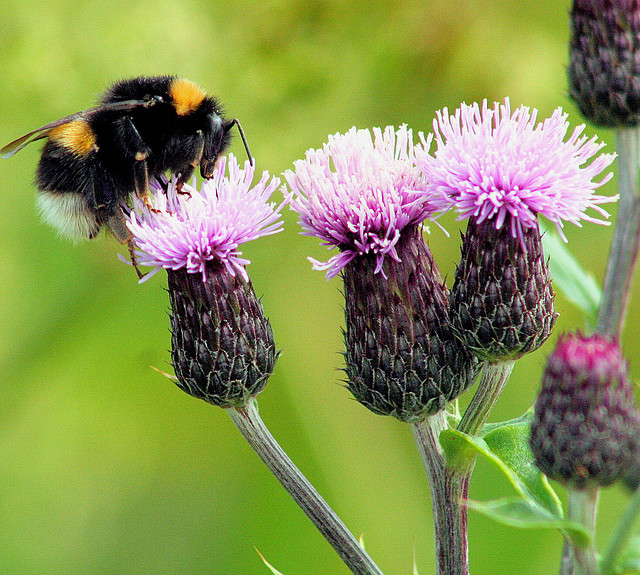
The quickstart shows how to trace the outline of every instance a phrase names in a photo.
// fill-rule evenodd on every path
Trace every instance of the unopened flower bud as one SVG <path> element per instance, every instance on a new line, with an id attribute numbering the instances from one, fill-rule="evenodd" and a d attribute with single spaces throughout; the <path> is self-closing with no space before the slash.
<path id="1" fill-rule="evenodd" d="M 570 94 L 586 118 L 595 124 L 607 127 L 617 127 L 634 126 L 640 124 L 640 2 L 636 0 L 574 0 L 571 13 L 570 60 L 568 70 Z"/>
<path id="2" fill-rule="evenodd" d="M 640 420 L 633 402 L 633 390 L 627 372 L 627 366 L 617 342 L 598 335 L 587 337 L 576 334 L 562 337 L 549 359 L 544 373 L 541 391 L 536 402 L 531 431 L 530 445 L 538 468 L 550 478 L 577 489 L 606 486 L 620 479 L 636 458 L 638 447 L 637 440 Z"/>

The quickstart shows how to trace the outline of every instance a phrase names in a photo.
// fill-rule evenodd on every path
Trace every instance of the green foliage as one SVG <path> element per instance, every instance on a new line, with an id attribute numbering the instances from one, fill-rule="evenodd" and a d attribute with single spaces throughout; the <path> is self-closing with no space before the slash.
<path id="1" fill-rule="evenodd" d="M 255 544 L 285 573 L 346 575 L 348 571 L 241 439 L 223 412 L 187 396 L 148 366 L 170 372 L 166 282 L 162 273 L 140 287 L 133 271 L 117 261 L 117 252 L 126 252 L 108 236 L 72 246 L 39 221 L 32 182 L 39 144 L 33 144 L 11 159 L 0 161 L 0 371 L 4 385 L 0 386 L 0 574 L 141 575 L 190 574 L 255 575 L 266 570 L 252 550 Z M 539 108 L 541 118 L 562 104 L 574 126 L 582 121 L 566 98 L 567 3 L 554 0 L 472 0 L 454 5 L 446 0 L 369 1 L 271 0 L 264 2 L 76 0 L 0 0 L 3 88 L 0 92 L 0 146 L 43 124 L 90 106 L 109 82 L 142 74 L 182 74 L 220 97 L 230 117 L 239 117 L 260 170 L 280 174 L 309 148 L 321 146 L 328 134 L 359 127 L 406 123 L 415 130 L 430 131 L 435 110 L 465 101 L 502 99 Z M 366 532 L 369 553 L 390 573 L 412 572 L 411 545 L 415 545 L 420 572 L 432 573 L 433 541 L 428 528 L 429 498 L 424 475 L 405 426 L 368 413 L 340 386 L 342 305 L 339 281 L 325 282 L 322 273 L 312 271 L 306 256 L 327 259 L 326 248 L 300 234 L 294 218 L 287 212 L 285 232 L 246 247 L 250 276 L 273 325 L 277 347 L 285 350 L 261 399 L 261 413 L 275 436 L 356 533 Z M 473 571 L 485 575 L 556 573 L 557 542 L 515 531 L 505 541 L 487 520 L 473 550 Z M 495 415 L 506 420 L 532 403 L 539 383 L 545 349 L 519 362 Z M 599 277 L 603 269 L 611 229 L 587 225 L 582 229 L 569 228 L 570 248 Z M 459 255 L 459 225 L 449 213 L 439 221 L 452 234 L 448 239 L 434 227 L 428 241 L 439 265 L 450 281 Z M 576 324 L 573 310 L 559 301 L 559 330 Z M 640 365 L 640 346 L 628 346 L 631 365 Z M 475 471 L 473 482 L 487 481 L 485 469 Z M 602 515 L 599 521 L 605 533 L 614 519 Z M 243 158 L 241 142 L 235 137 L 232 150 Z M 628 325 L 640 325 L 632 308 Z"/>
<path id="2" fill-rule="evenodd" d="M 545 253 L 549 258 L 550 270 L 554 288 L 562 292 L 570 302 L 583 312 L 588 325 L 592 327 L 596 325 L 602 294 L 601 289 L 591 272 L 584 269 L 572 254 L 567 245 L 561 239 L 557 233 L 549 230 L 541 222 L 541 229 L 544 233 L 542 239 Z"/>
<path id="3" fill-rule="evenodd" d="M 468 466 L 478 454 L 494 465 L 506 477 L 519 496 L 486 502 L 469 501 L 468 506 L 499 522 L 516 527 L 532 529 L 557 529 L 581 546 L 587 544 L 590 538 L 588 533 L 580 524 L 564 519 L 562 509 L 558 498 L 546 479 L 534 466 L 532 456 L 528 446 L 528 416 L 517 420 L 493 426 L 483 438 L 473 437 L 453 429 L 443 431 L 440 435 L 440 440 L 446 454 L 448 465 L 455 467 Z"/>

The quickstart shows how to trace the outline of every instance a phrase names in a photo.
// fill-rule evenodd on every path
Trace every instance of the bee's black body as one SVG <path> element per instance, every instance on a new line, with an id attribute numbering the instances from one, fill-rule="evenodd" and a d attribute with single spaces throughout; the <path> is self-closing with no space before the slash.
<path id="1" fill-rule="evenodd" d="M 218 103 L 190 81 L 170 76 L 133 78 L 113 85 L 103 96 L 98 106 L 49 124 L 19 139 L 1 150 L 8 157 L 34 139 L 47 138 L 37 169 L 36 184 L 40 191 L 39 202 L 44 218 L 65 233 L 77 239 L 93 238 L 105 224 L 122 243 L 128 240 L 129 234 L 124 224 L 121 207 L 133 193 L 143 197 L 147 193 L 149 177 L 158 177 L 167 171 L 180 174 L 180 187 L 191 175 L 198 164 L 203 177 L 211 177 L 216 159 L 230 143 L 229 129 L 237 122 L 224 120 Z"/>

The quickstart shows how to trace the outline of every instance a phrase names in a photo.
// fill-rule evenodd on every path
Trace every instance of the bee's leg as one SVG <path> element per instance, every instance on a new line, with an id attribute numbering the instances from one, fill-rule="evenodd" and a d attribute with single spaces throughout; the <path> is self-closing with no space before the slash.
<path id="1" fill-rule="evenodd" d="M 115 213 L 106 221 L 106 225 L 117 240 L 122 244 L 127 244 L 131 262 L 140 280 L 143 276 L 138 266 L 135 255 L 135 245 L 133 241 L 133 236 L 130 230 L 127 228 L 125 219 L 121 208 L 117 208 Z"/>
<path id="2" fill-rule="evenodd" d="M 127 243 L 129 252 L 130 260 L 134 268 L 139 279 L 142 279 L 144 276 L 140 270 L 137 261 L 135 253 L 135 245 L 132 238 L 130 238 Z"/>
<path id="3" fill-rule="evenodd" d="M 146 161 L 150 154 L 151 150 L 144 141 L 133 122 L 129 116 L 123 116 L 115 122 L 118 137 L 123 151 L 127 157 L 135 161 L 133 175 L 136 194 L 142 198 L 147 198 L 149 193 L 148 169 Z"/>
<path id="4" fill-rule="evenodd" d="M 145 204 L 150 207 L 149 200 L 149 183 L 148 170 L 146 161 L 142 160 L 135 163 L 133 168 L 134 172 L 134 180 L 136 195 L 144 200 Z"/>
<path id="5" fill-rule="evenodd" d="M 204 146 L 205 142 L 202 130 L 198 130 L 196 134 L 197 139 L 194 157 L 189 163 L 187 167 L 181 172 L 176 185 L 178 192 L 182 190 L 183 185 L 190 179 L 193 174 L 195 169 L 201 162 L 204 151 Z"/>
<path id="6" fill-rule="evenodd" d="M 119 206 L 113 215 L 112 215 L 107 219 L 106 224 L 108 228 L 117 240 L 122 244 L 130 242 L 132 238 L 132 232 L 127 228 L 125 218 L 121 208 Z"/>

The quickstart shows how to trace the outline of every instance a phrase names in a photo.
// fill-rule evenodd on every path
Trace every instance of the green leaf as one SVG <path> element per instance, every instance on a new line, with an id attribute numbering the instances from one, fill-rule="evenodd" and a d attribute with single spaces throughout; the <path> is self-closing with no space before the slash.
<path id="1" fill-rule="evenodd" d="M 538 470 L 534 463 L 534 459 L 529 445 L 531 413 L 528 416 L 496 426 L 490 431 L 484 435 L 484 439 L 491 452 L 497 456 L 526 486 L 537 502 L 549 511 L 556 517 L 563 517 L 562 505 L 556 493 L 549 483 L 545 475 Z"/>
<path id="2" fill-rule="evenodd" d="M 530 426 L 533 416 L 534 405 L 532 405 L 527 411 L 520 416 L 516 418 L 502 422 L 488 423 L 484 425 L 480 433 L 481 436 L 483 436 L 495 429 L 508 425 L 523 423 Z"/>
<path id="3" fill-rule="evenodd" d="M 549 231 L 540 221 L 540 228 L 543 233 L 542 239 L 544 251 L 549 257 L 550 271 L 554 286 L 565 295 L 567 299 L 582 311 L 586 316 L 589 323 L 594 325 L 597 320 L 602 294 L 602 290 L 592 274 L 584 270 L 568 249 L 566 245 L 556 233 Z"/>
<path id="4" fill-rule="evenodd" d="M 473 437 L 453 429 L 445 429 L 440 433 L 439 440 L 445 453 L 447 466 L 455 469 L 464 470 L 468 465 L 473 463 L 478 453 L 482 453 L 484 449 L 489 450 L 485 443 L 481 438 Z"/>
<path id="5" fill-rule="evenodd" d="M 493 452 L 487 443 L 483 438 L 470 436 L 457 430 L 447 429 L 440 434 L 440 441 L 446 455 L 448 466 L 459 469 L 463 469 L 469 465 L 477 455 L 481 455 L 496 466 L 503 474 L 522 498 L 531 503 L 543 506 L 543 502 L 538 502 L 536 498 L 527 485 L 509 465 Z M 562 512 L 553 506 L 548 511 L 558 518 L 562 518 Z M 490 433 L 495 433 L 499 430 L 495 430 Z"/>
<path id="6" fill-rule="evenodd" d="M 583 547 L 588 545 L 591 539 L 587 530 L 579 523 L 555 517 L 546 509 L 541 506 L 516 497 L 484 502 L 467 500 L 467 506 L 501 523 L 519 528 L 532 529 L 557 529 L 571 538 L 572 542 Z"/>
<path id="7" fill-rule="evenodd" d="M 559 530 L 577 545 L 584 546 L 590 542 L 590 536 L 587 530 L 580 524 L 564 519 L 561 505 L 555 493 L 541 473 L 532 467 L 532 458 L 528 446 L 528 423 L 526 417 L 493 426 L 484 438 L 470 436 L 459 431 L 451 429 L 444 430 L 440 435 L 440 442 L 445 452 L 448 466 L 464 470 L 477 455 L 481 455 L 496 466 L 505 475 L 520 497 L 510 498 L 486 502 L 468 501 L 467 506 L 503 523 L 522 528 L 551 528 Z"/>
<path id="8" fill-rule="evenodd" d="M 413 564 L 412 575 L 419 575 L 416 558 L 415 553 L 415 547 L 414 549 L 413 560 Z"/>

